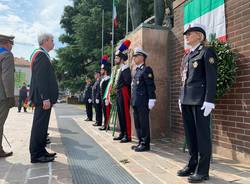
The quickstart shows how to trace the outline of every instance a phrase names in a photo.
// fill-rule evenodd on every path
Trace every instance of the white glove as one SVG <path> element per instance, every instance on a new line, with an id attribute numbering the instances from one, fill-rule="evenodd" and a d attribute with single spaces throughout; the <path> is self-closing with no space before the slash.
<path id="1" fill-rule="evenodd" d="M 204 115 L 205 117 L 209 115 L 211 113 L 212 109 L 216 108 L 214 107 L 216 106 L 212 103 L 206 102 L 204 102 L 202 107 L 201 110 L 204 110 Z"/>
<path id="2" fill-rule="evenodd" d="M 88 99 L 88 103 L 91 103 L 93 101 L 90 99 Z"/>
<path id="3" fill-rule="evenodd" d="M 179 98 L 178 103 L 180 112 L 182 113 L 182 111 L 181 102 Z"/>
<path id="4" fill-rule="evenodd" d="M 105 100 L 105 106 L 108 106 L 109 104 L 109 102 L 106 98 Z"/>
<path id="5" fill-rule="evenodd" d="M 148 106 L 148 107 L 150 110 L 154 108 L 153 107 L 155 106 L 156 99 L 149 99 Z"/>
<path id="6" fill-rule="evenodd" d="M 96 104 L 99 104 L 99 99 L 97 99 L 95 100 Z"/>

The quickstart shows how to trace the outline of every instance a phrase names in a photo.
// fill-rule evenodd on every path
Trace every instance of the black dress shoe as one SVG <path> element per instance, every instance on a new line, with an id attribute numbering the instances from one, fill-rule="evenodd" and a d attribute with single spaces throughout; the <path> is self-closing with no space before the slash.
<path id="1" fill-rule="evenodd" d="M 191 168 L 186 166 L 187 167 L 185 167 L 177 172 L 177 175 L 183 177 L 192 175 L 194 173 L 195 169 Z"/>
<path id="2" fill-rule="evenodd" d="M 124 143 L 131 142 L 131 138 L 130 140 L 127 136 L 124 136 L 120 141 L 120 143 Z"/>
<path id="3" fill-rule="evenodd" d="M 92 119 L 87 118 L 83 121 L 92 121 Z"/>
<path id="4" fill-rule="evenodd" d="M 4 158 L 2 157 L 8 157 L 13 155 L 13 152 L 9 152 L 1 151 L 0 153 L 0 157 Z"/>
<path id="5" fill-rule="evenodd" d="M 131 149 L 134 150 L 141 145 L 139 144 L 137 145 L 135 145 L 131 146 Z"/>
<path id="6" fill-rule="evenodd" d="M 98 123 L 94 123 L 93 126 L 99 126 Z"/>
<path id="7" fill-rule="evenodd" d="M 117 136 L 119 137 L 114 137 L 113 140 L 120 140 L 124 137 L 121 135 Z"/>
<path id="8" fill-rule="evenodd" d="M 47 151 L 44 155 L 47 157 L 55 157 L 57 153 L 48 153 Z"/>
<path id="9" fill-rule="evenodd" d="M 150 150 L 150 146 L 148 145 L 149 146 L 143 145 L 142 144 L 133 150 L 135 150 L 135 152 L 140 152 L 149 151 Z"/>
<path id="10" fill-rule="evenodd" d="M 107 129 L 105 128 L 107 127 L 102 127 L 98 129 L 102 131 Z"/>
<path id="11" fill-rule="evenodd" d="M 41 157 L 35 159 L 31 159 L 31 163 L 43 163 L 50 162 L 54 161 L 54 157 L 41 156 Z"/>
<path id="12" fill-rule="evenodd" d="M 107 129 L 105 126 L 102 127 L 98 129 L 102 131 L 106 130 L 110 130 L 109 126 Z"/>
<path id="13" fill-rule="evenodd" d="M 194 174 L 190 176 L 189 175 L 188 182 L 191 183 L 200 183 L 204 181 L 209 179 L 209 176 L 208 175 Z"/>

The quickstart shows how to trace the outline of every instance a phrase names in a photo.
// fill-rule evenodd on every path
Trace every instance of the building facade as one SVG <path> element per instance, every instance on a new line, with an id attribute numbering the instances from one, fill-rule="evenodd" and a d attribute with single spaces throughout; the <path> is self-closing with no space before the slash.
<path id="1" fill-rule="evenodd" d="M 15 96 L 18 96 L 19 94 L 19 90 L 22 86 L 23 82 L 25 82 L 29 87 L 31 76 L 30 62 L 22 58 L 18 58 L 16 57 L 14 58 L 15 64 L 15 93 L 14 91 Z"/>

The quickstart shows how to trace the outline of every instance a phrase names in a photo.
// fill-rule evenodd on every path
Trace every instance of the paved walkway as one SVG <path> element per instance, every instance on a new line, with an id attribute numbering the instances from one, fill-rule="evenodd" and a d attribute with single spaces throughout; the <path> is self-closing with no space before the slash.
<path id="1" fill-rule="evenodd" d="M 17 108 L 12 108 L 11 110 L 4 128 L 5 128 L 4 133 L 11 145 L 13 153 L 13 156 L 6 158 L 0 158 L 0 184 L 66 184 L 72 184 L 72 176 L 70 172 L 67 160 L 64 149 L 58 129 L 55 115 L 54 111 L 52 111 L 49 131 L 51 139 L 52 144 L 49 145 L 48 151 L 54 151 L 58 153 L 57 156 L 56 161 L 52 163 L 39 164 L 31 164 L 29 154 L 29 144 L 30 134 L 32 123 L 33 114 L 30 109 L 28 113 L 17 113 Z M 6 151 L 11 149 L 3 138 L 3 145 Z"/>
<path id="2" fill-rule="evenodd" d="M 72 163 L 67 151 L 67 146 L 76 144 L 75 148 L 79 149 L 91 159 L 96 156 L 89 152 L 90 146 L 97 146 L 95 143 L 99 145 L 113 158 L 116 162 L 112 161 L 108 163 L 119 164 L 133 177 L 140 183 L 147 184 L 183 184 L 187 183 L 187 178 L 176 177 L 176 171 L 184 166 L 186 157 L 177 144 L 171 143 L 168 139 L 162 140 L 152 140 L 152 151 L 148 152 L 138 153 L 134 152 L 130 148 L 134 143 L 121 144 L 112 140 L 111 131 L 107 132 L 99 131 L 97 127 L 92 126 L 93 122 L 85 122 L 83 116 L 76 114 L 65 113 L 56 119 L 55 111 L 52 111 L 50 126 L 49 130 L 52 143 L 49 150 L 59 152 L 55 162 L 47 164 L 30 164 L 28 148 L 33 113 L 17 113 L 17 109 L 12 108 L 7 121 L 4 132 L 10 143 L 14 154 L 13 156 L 5 159 L 0 159 L 0 184 L 21 184 L 25 183 L 32 184 L 66 184 L 77 183 L 72 167 Z M 214 161 L 211 166 L 210 180 L 205 183 L 216 184 L 250 184 L 250 166 L 246 165 L 214 155 Z M 66 136 L 73 136 L 66 133 L 77 131 L 64 127 L 60 127 L 63 118 L 71 119 L 70 123 L 76 128 L 80 135 L 84 135 L 87 140 L 81 140 L 81 143 L 69 142 Z M 68 105 L 70 112 L 77 111 L 77 106 Z M 3 143 L 4 148 L 9 149 L 7 144 L 4 139 Z M 57 107 L 58 109 L 64 105 L 58 103 Z M 78 160 L 82 162 L 88 162 L 88 160 Z M 86 133 L 93 139 L 88 138 L 85 133 Z M 93 167 L 93 174 L 97 170 Z M 58 127 L 57 121 L 59 121 L 59 130 Z"/>
<path id="3" fill-rule="evenodd" d="M 75 107 L 63 105 L 59 104 L 55 109 L 58 122 L 59 131 L 61 132 L 62 141 L 65 146 L 65 151 L 67 155 L 68 161 L 71 171 L 73 179 L 73 183 L 80 184 L 140 184 L 107 153 L 87 134 L 76 124 L 72 117 L 79 117 L 81 120 L 86 118 L 82 115 L 84 111 Z"/>
<path id="4" fill-rule="evenodd" d="M 167 139 L 159 140 L 152 140 L 151 151 L 149 152 L 138 153 L 131 150 L 131 146 L 136 143 L 130 143 L 122 144 L 116 141 L 113 141 L 112 132 L 110 131 L 107 132 L 99 131 L 97 127 L 93 127 L 91 122 L 86 122 L 80 117 L 75 117 L 73 118 L 82 129 L 87 133 L 105 150 L 118 162 L 133 176 L 142 184 L 184 184 L 188 183 L 186 177 L 183 178 L 176 176 L 176 172 L 184 166 L 187 158 L 187 154 L 182 152 L 181 145 L 174 143 Z M 223 158 L 213 154 L 214 159 L 211 165 L 210 180 L 203 183 L 212 184 L 250 184 L 250 166 L 239 163 L 238 162 Z"/>

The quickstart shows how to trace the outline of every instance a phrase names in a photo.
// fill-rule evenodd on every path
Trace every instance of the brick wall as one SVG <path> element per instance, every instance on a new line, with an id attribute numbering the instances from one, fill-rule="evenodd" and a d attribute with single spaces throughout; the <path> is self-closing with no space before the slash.
<path id="1" fill-rule="evenodd" d="M 225 0 L 226 22 L 227 38 L 232 47 L 233 51 L 237 54 L 237 64 L 238 68 L 236 82 L 230 91 L 223 96 L 216 104 L 216 109 L 213 114 L 213 142 L 218 146 L 242 153 L 250 154 L 250 0 Z M 175 3 L 174 27 L 170 36 L 169 44 L 172 46 L 169 50 L 169 60 L 171 63 L 171 107 L 171 128 L 174 136 L 182 137 L 183 135 L 183 127 L 181 122 L 181 118 L 178 107 L 178 98 L 180 86 L 180 74 L 179 70 L 182 54 L 183 56 L 183 3 L 177 0 Z"/>

